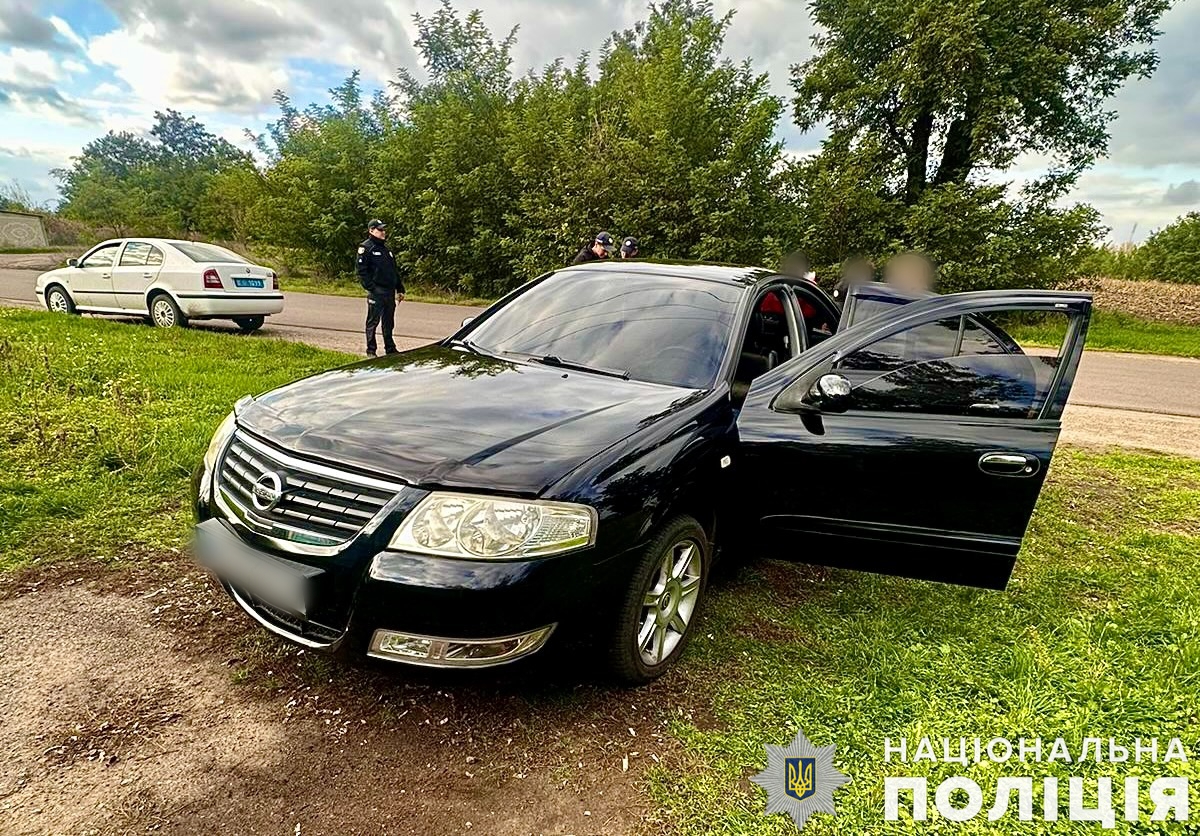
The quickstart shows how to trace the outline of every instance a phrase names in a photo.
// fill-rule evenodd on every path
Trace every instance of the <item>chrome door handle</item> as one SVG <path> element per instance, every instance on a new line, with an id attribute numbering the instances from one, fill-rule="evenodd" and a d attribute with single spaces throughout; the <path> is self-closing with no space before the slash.
<path id="1" fill-rule="evenodd" d="M 1032 455 L 1015 453 L 994 452 L 981 455 L 978 464 L 980 470 L 988 474 L 1006 476 L 1031 476 L 1039 472 L 1041 465 L 1040 459 Z"/>

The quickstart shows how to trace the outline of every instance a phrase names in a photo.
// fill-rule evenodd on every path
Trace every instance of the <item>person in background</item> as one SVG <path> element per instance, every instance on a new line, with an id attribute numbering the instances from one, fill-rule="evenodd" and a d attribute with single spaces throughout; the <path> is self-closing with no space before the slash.
<path id="1" fill-rule="evenodd" d="M 869 283 L 875 281 L 875 264 L 865 257 L 856 255 L 848 258 L 841 264 L 839 281 L 832 294 L 839 305 L 843 305 L 847 294 L 850 288 L 855 285 Z"/>
<path id="2" fill-rule="evenodd" d="M 395 310 L 397 303 L 405 299 L 405 288 L 397 269 L 394 257 L 386 243 L 386 226 L 382 220 L 372 219 L 368 224 L 368 238 L 360 244 L 357 250 L 356 273 L 362 287 L 366 290 L 368 307 L 365 327 L 367 356 L 374 357 L 377 351 L 376 329 L 381 327 L 386 354 L 398 353 L 393 336 Z"/>
<path id="3" fill-rule="evenodd" d="M 610 257 L 614 248 L 613 238 L 607 231 L 600 231 L 594 238 L 591 244 L 584 247 L 576 255 L 572 261 L 572 265 L 584 263 L 591 261 L 605 259 Z"/>
<path id="4" fill-rule="evenodd" d="M 624 238 L 620 250 L 620 256 L 622 259 L 633 258 L 638 258 L 640 250 L 638 240 L 632 236 Z"/>
<path id="5" fill-rule="evenodd" d="M 932 292 L 936 281 L 936 268 L 932 260 L 924 254 L 916 251 L 909 251 L 898 254 L 889 259 L 884 268 L 884 282 L 903 290 L 919 293 Z"/>
<path id="6" fill-rule="evenodd" d="M 788 254 L 782 261 L 778 273 L 785 275 L 800 278 L 816 285 L 816 277 L 809 257 L 803 251 L 795 250 Z M 798 300 L 800 304 L 802 314 L 808 327 L 823 333 L 829 333 L 830 327 L 828 323 L 817 323 L 818 311 L 812 304 L 801 296 Z"/>
<path id="7" fill-rule="evenodd" d="M 809 258 L 804 252 L 797 250 L 788 254 L 781 263 L 779 270 L 781 274 L 797 277 L 815 283 L 816 276 Z"/>

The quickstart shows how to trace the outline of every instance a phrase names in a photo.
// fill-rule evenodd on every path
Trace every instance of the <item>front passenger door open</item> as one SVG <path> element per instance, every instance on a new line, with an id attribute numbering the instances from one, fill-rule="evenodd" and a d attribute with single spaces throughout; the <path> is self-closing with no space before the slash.
<path id="1" fill-rule="evenodd" d="M 1031 291 L 991 291 L 927 298 L 896 305 L 868 317 L 754 382 L 738 418 L 741 476 L 751 482 L 742 491 L 755 497 L 754 515 L 777 557 L 999 589 L 1007 583 L 1058 439 L 1061 417 L 1082 350 L 1091 304 L 1088 295 Z M 1039 354 L 1024 351 L 998 323 L 1040 317 L 1061 321 L 1063 340 L 1057 351 Z M 826 374 L 846 382 L 846 397 L 822 398 L 812 388 Z"/>

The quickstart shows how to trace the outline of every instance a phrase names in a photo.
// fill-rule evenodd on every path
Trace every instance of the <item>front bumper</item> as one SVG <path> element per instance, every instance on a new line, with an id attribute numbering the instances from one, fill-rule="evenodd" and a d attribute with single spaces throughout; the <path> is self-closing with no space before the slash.
<path id="1" fill-rule="evenodd" d="M 282 293 L 239 293 L 215 291 L 211 292 L 190 291 L 176 294 L 176 300 L 184 314 L 190 318 L 222 318 L 276 314 L 283 310 L 284 300 Z"/>
<path id="2" fill-rule="evenodd" d="M 368 656 L 422 666 L 455 668 L 499 666 L 539 652 L 554 633 L 586 631 L 597 616 L 609 611 L 624 560 L 602 559 L 595 547 L 564 555 L 520 561 L 486 562 L 377 550 L 379 533 L 351 541 L 344 553 L 331 559 L 285 553 L 248 542 L 251 538 L 223 519 L 207 519 L 197 527 L 219 536 L 196 539 L 198 561 L 215 573 L 238 606 L 263 627 L 301 646 L 347 656 Z M 269 601 L 269 583 L 254 593 L 245 585 L 255 574 L 229 570 L 229 557 L 282 570 L 285 589 L 301 574 L 307 575 L 311 594 L 297 599 Z M 228 549 L 219 560 L 201 551 L 200 543 L 207 538 L 207 549 Z"/>

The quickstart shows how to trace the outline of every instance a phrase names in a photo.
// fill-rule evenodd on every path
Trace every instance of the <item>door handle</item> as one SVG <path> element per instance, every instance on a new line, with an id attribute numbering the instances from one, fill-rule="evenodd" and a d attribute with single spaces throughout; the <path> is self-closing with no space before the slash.
<path id="1" fill-rule="evenodd" d="M 104 278 L 111 278 L 112 273 L 103 273 L 101 277 Z"/>
<path id="2" fill-rule="evenodd" d="M 143 278 L 152 278 L 153 274 L 149 272 L 145 272 L 142 274 Z"/>
<path id="3" fill-rule="evenodd" d="M 996 452 L 982 455 L 978 463 L 980 470 L 988 474 L 1006 476 L 1032 476 L 1039 472 L 1041 465 L 1040 459 L 1029 454 Z"/>

